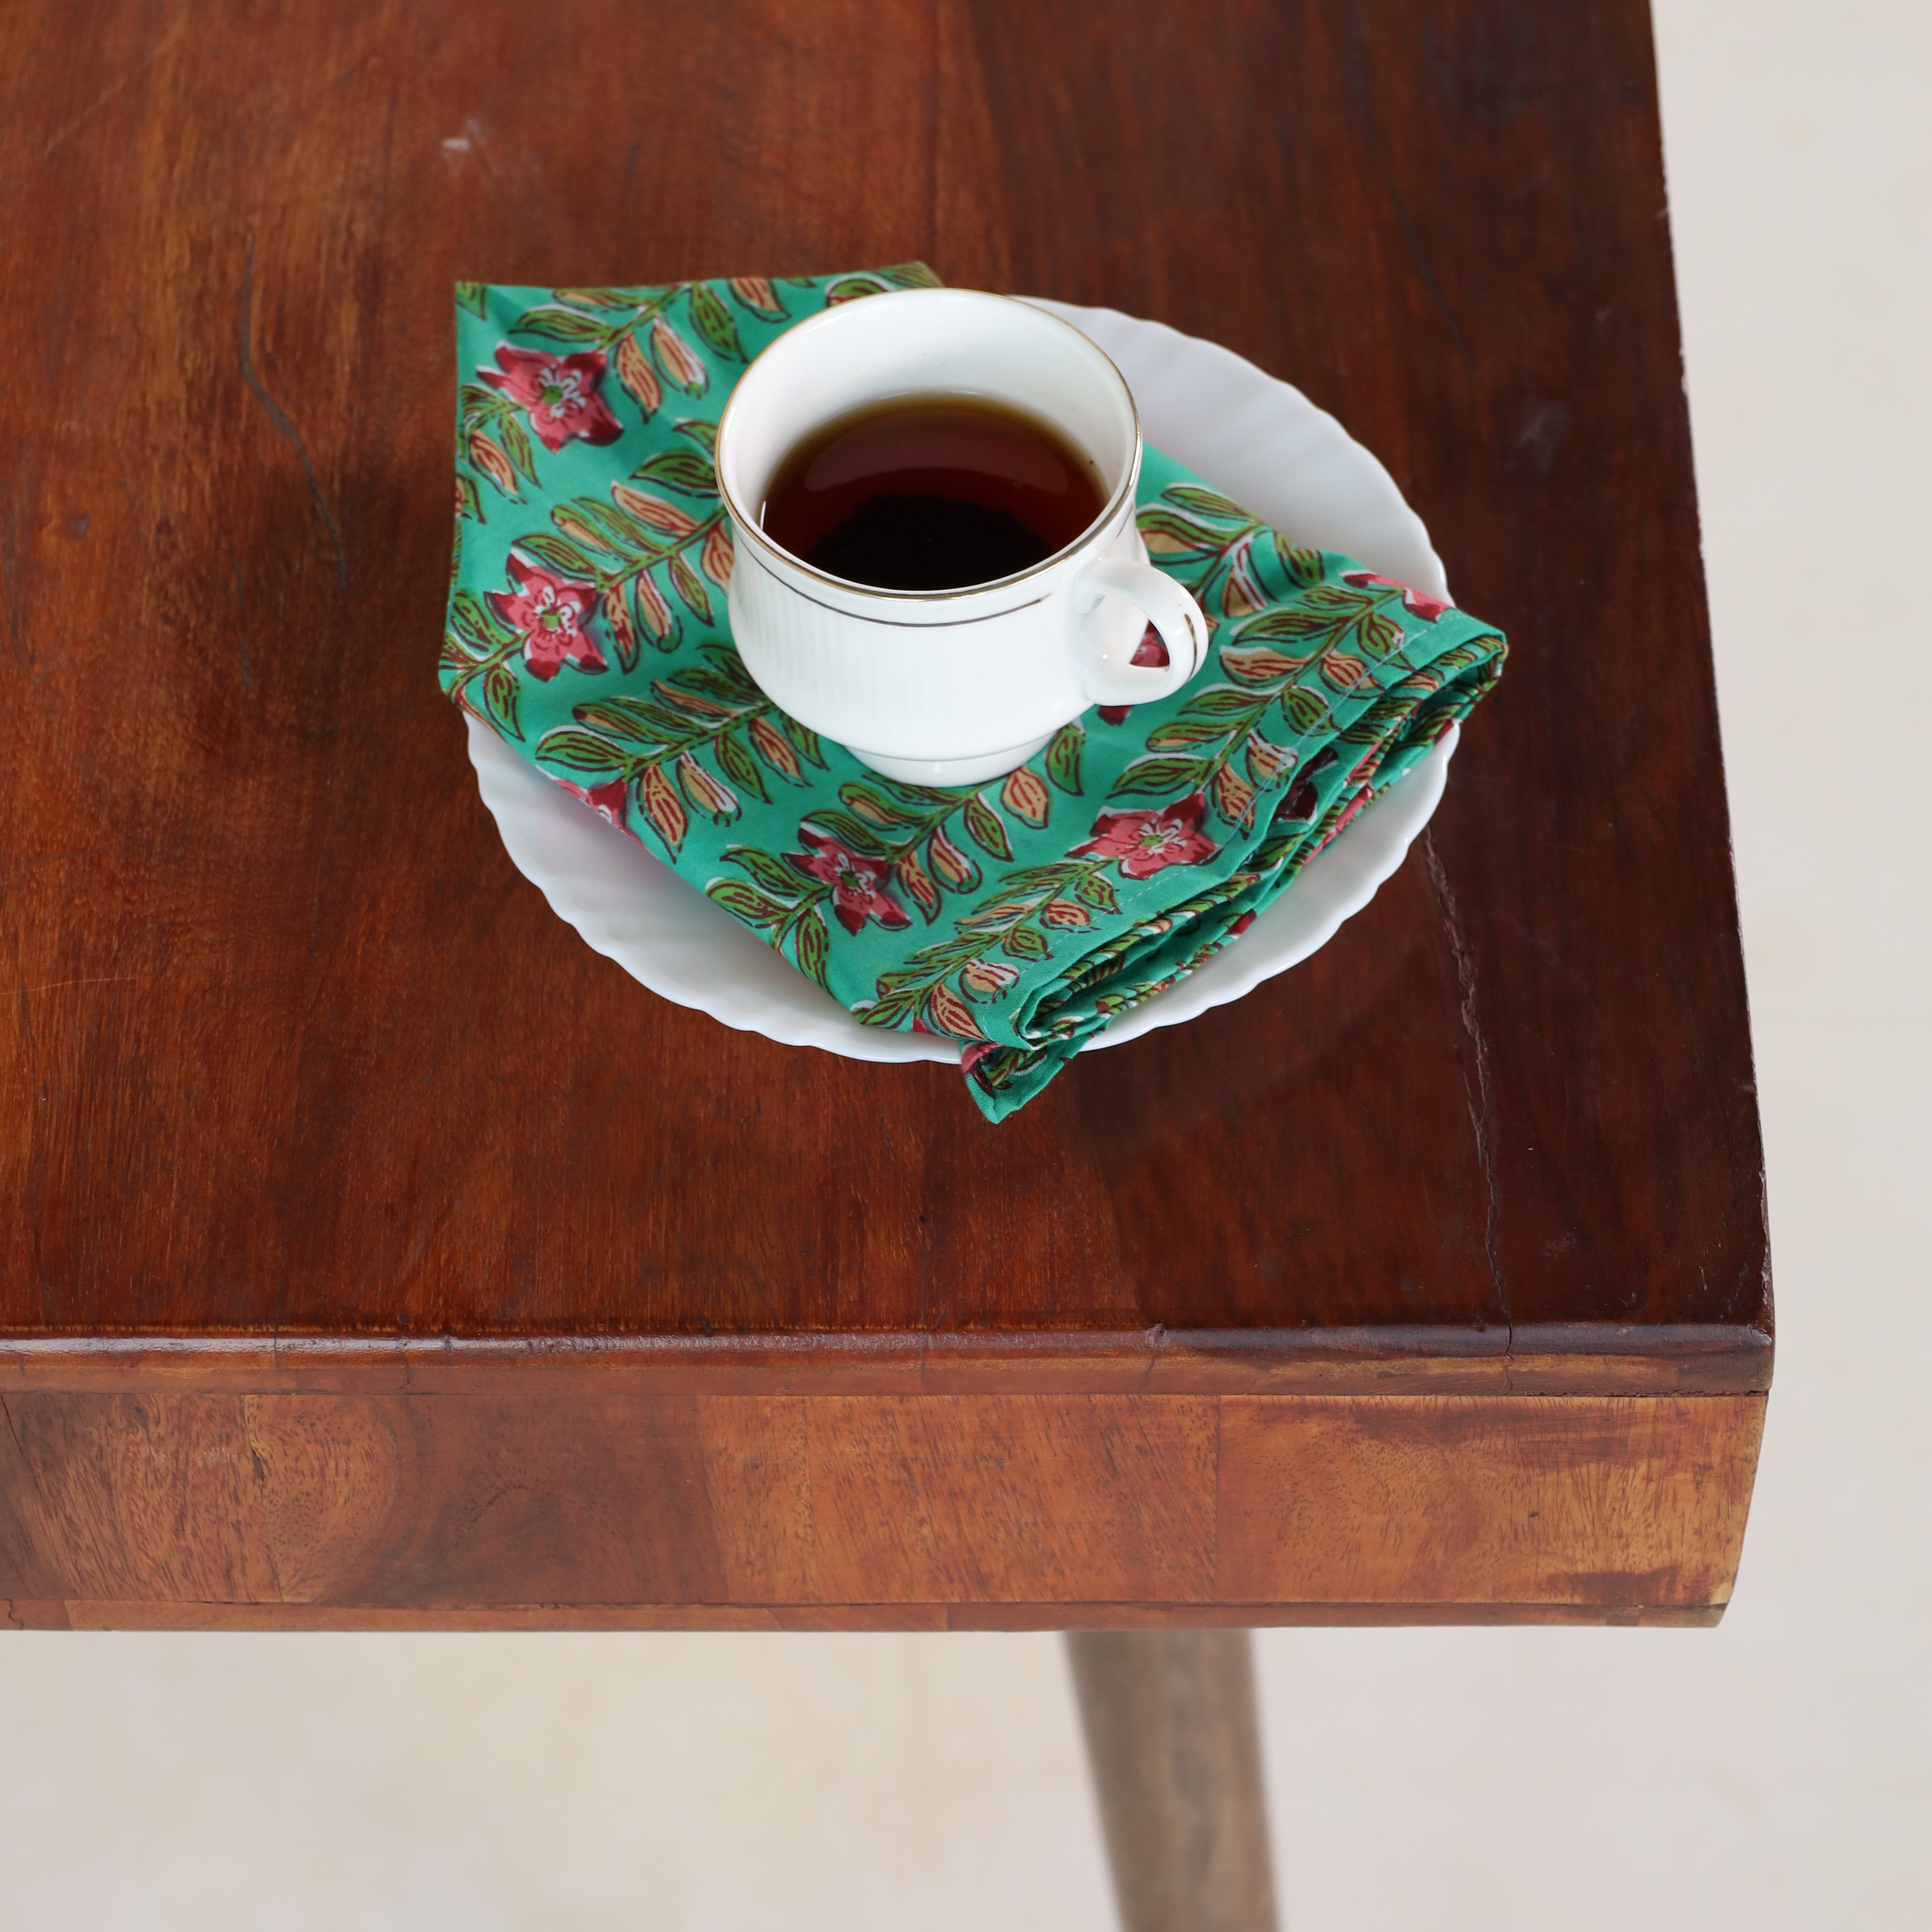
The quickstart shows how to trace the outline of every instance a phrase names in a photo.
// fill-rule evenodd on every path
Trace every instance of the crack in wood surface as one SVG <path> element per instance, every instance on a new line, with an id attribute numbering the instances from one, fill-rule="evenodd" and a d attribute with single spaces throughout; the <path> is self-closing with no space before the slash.
<path id="1" fill-rule="evenodd" d="M 1433 895 L 1452 950 L 1457 976 L 1461 1022 L 1474 1048 L 1476 1066 L 1476 1091 L 1469 1094 L 1465 1075 L 1466 1094 L 1485 1197 L 1484 1248 L 1493 1283 L 1508 1330 L 1505 1360 L 1514 1356 L 1514 1325 L 1497 1243 L 1501 1203 L 1493 1141 L 1493 1097 L 1490 1044 L 1478 1016 L 1474 965 L 1456 901 L 1433 841 L 1432 831 L 1425 830 L 1421 842 Z"/>
<path id="2" fill-rule="evenodd" d="M 250 346 L 252 320 L 252 296 L 255 240 L 251 233 L 248 242 L 238 332 L 241 366 L 245 381 L 266 410 L 274 428 L 295 447 L 314 501 L 324 520 L 334 550 L 338 581 L 346 589 L 348 580 L 345 554 L 338 526 L 322 490 L 308 447 L 297 424 L 266 388 L 254 365 Z"/>
<path id="3" fill-rule="evenodd" d="M 1456 316 L 1436 277 L 1406 202 L 1397 189 L 1378 141 L 1376 144 L 1376 158 L 1385 188 L 1412 256 L 1426 289 L 1446 322 L 1457 351 L 1466 367 L 1474 371 L 1474 358 Z"/>
<path id="4" fill-rule="evenodd" d="M 1427 292 L 1446 322 L 1455 349 L 1467 369 L 1474 371 L 1474 358 L 1458 318 L 1436 276 L 1418 230 L 1396 184 L 1374 114 L 1366 44 L 1358 36 L 1349 41 L 1345 69 L 1348 88 L 1367 140 L 1367 145 L 1409 253 Z"/>

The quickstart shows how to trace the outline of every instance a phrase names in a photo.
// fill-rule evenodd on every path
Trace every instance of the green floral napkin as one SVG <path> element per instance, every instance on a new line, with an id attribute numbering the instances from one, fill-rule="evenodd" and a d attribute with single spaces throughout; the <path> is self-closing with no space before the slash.
<path id="1" fill-rule="evenodd" d="M 1090 710 L 1011 776 L 976 788 L 939 790 L 890 782 L 777 710 L 748 677 L 730 641 L 724 601 L 734 551 L 712 465 L 716 424 L 737 371 L 786 326 L 830 304 L 936 279 L 919 264 L 836 278 L 712 280 L 662 287 L 540 289 L 458 285 L 457 550 L 440 677 L 452 700 L 762 937 L 867 1024 L 956 1037 L 974 1100 L 995 1120 L 1025 1104 L 1094 1034 L 1234 939 L 1370 797 L 1403 775 L 1496 681 L 1505 647 L 1495 628 L 1336 556 L 1296 547 L 1156 450 L 1146 451 L 1138 516 L 1150 553 L 1198 598 L 1215 629 L 1210 662 L 1184 691 L 1157 704 Z M 1150 632 L 1142 661 L 1166 661 Z"/>

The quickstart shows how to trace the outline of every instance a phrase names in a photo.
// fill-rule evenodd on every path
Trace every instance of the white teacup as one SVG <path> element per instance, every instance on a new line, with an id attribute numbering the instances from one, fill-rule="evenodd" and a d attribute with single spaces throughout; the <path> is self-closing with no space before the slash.
<path id="1" fill-rule="evenodd" d="M 976 784 L 1021 765 L 1090 704 L 1130 705 L 1168 696 L 1192 676 L 1204 658 L 1208 626 L 1191 596 L 1149 563 L 1133 516 L 1142 442 L 1132 394 L 1113 362 L 1077 328 L 1018 299 L 956 289 L 888 292 L 850 302 L 803 321 L 770 344 L 739 381 L 719 424 L 716 468 L 737 548 L 728 601 L 734 635 L 747 669 L 783 710 L 890 777 L 940 786 Z M 1077 540 L 1030 569 L 989 583 L 944 591 L 892 591 L 830 576 L 777 545 L 760 526 L 767 490 L 787 454 L 830 420 L 894 395 L 962 394 L 1016 406 L 1053 425 L 1092 460 L 1106 507 Z M 1166 644 L 1169 663 L 1157 668 L 1130 662 L 1150 620 Z"/>

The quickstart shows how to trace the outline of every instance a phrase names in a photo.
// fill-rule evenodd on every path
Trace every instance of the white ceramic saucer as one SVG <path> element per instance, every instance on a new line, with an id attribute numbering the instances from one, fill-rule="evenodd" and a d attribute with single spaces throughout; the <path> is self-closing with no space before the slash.
<path id="1" fill-rule="evenodd" d="M 466 720 L 478 787 L 513 862 L 590 945 L 660 996 L 776 1040 L 880 1062 L 957 1060 L 958 1048 L 940 1038 L 866 1028 L 737 921 L 548 778 L 472 718 Z M 1299 543 L 1340 551 L 1432 597 L 1447 598 L 1445 577 L 1424 529 L 1380 462 L 1298 391 L 1220 346 L 1116 311 L 1040 302 L 1083 330 L 1115 360 L 1134 392 L 1147 439 Z M 1190 976 L 1129 1012 L 1088 1043 L 1087 1052 L 1123 1042 L 1235 999 L 1317 950 L 1398 867 L 1439 801 L 1459 734 L 1454 729 L 1411 773 L 1360 814 L 1242 937 Z"/>

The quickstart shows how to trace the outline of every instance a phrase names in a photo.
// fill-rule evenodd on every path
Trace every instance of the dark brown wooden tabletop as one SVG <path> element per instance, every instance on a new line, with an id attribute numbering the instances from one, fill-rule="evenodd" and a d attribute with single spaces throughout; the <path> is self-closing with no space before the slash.
<path id="1" fill-rule="evenodd" d="M 1222 0 L 1190 7 L 1028 0 L 265 7 L 21 0 L 6 13 L 0 255 L 13 268 L 0 388 L 0 615 L 11 688 L 0 808 L 0 1594 L 17 1622 L 1027 1623 L 1352 1617 L 1712 1618 L 1736 1569 L 1772 1353 L 1763 1184 L 1646 10 L 1641 0 Z M 608 284 L 917 260 L 951 282 L 1114 306 L 1222 343 L 1301 388 L 1381 457 L 1427 524 L 1459 600 L 1508 630 L 1508 674 L 1467 727 L 1440 811 L 1401 870 L 1320 954 L 1230 1006 L 1076 1063 L 1034 1105 L 992 1126 L 946 1068 L 864 1065 L 732 1030 L 646 992 L 556 918 L 504 854 L 434 672 L 450 559 L 453 279 Z"/>

